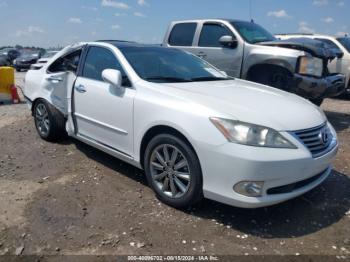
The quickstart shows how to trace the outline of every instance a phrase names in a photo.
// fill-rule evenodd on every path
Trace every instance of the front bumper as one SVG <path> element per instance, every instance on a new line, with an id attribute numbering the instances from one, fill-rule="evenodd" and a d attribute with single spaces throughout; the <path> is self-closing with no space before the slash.
<path id="1" fill-rule="evenodd" d="M 336 142 L 330 151 L 319 157 L 313 158 L 309 150 L 299 141 L 291 136 L 287 138 L 299 147 L 296 149 L 287 149 L 259 148 L 229 143 L 214 148 L 205 145 L 197 152 L 201 161 L 203 177 L 203 191 L 206 198 L 237 207 L 248 208 L 255 208 L 273 205 L 294 198 L 307 192 L 319 185 L 330 175 L 332 169 L 331 164 L 336 155 L 338 148 Z M 238 193 L 233 190 L 234 185 L 243 181 L 260 181 L 264 183 L 261 197 L 249 197 Z"/>
<path id="2" fill-rule="evenodd" d="M 305 98 L 312 99 L 316 99 L 334 97 L 339 95 L 345 91 L 345 87 L 346 79 L 344 75 L 340 74 L 331 74 L 325 77 L 319 78 L 314 77 L 295 74 L 292 81 L 293 81 L 292 85 L 295 86 L 295 93 Z"/>

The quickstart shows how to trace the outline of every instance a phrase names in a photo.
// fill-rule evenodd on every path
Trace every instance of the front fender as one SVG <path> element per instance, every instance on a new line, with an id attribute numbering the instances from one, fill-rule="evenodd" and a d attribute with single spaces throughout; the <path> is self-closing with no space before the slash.
<path id="1" fill-rule="evenodd" d="M 300 56 L 306 55 L 306 53 L 302 51 L 284 48 L 265 46 L 251 45 L 247 45 L 246 51 L 245 53 L 243 66 L 242 73 L 242 78 L 246 79 L 248 73 L 251 68 L 256 65 L 265 65 L 263 64 L 279 66 L 284 68 L 293 73 L 296 71 L 297 61 Z"/>

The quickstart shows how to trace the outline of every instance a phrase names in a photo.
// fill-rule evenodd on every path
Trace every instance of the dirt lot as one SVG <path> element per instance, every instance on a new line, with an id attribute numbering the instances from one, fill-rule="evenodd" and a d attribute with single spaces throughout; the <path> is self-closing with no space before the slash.
<path id="1" fill-rule="evenodd" d="M 323 107 L 330 121 L 334 124 L 339 136 L 340 148 L 332 175 L 319 187 L 301 197 L 276 206 L 254 210 L 247 210 L 235 208 L 207 200 L 194 209 L 182 211 L 171 208 L 159 202 L 147 185 L 142 171 L 109 156 L 77 141 L 69 139 L 59 144 L 46 143 L 38 137 L 30 114 L 25 104 L 0 106 L 0 254 L 108 254 L 189 254 L 242 255 L 246 254 L 285 255 L 330 255 L 341 260 L 350 255 L 350 100 L 327 100 Z"/>

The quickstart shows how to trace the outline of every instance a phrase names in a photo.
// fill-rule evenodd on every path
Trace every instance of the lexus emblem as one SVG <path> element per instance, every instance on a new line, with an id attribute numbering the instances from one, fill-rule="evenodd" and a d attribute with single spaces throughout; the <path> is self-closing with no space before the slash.
<path id="1" fill-rule="evenodd" d="M 325 146 L 328 142 L 329 138 L 329 136 L 326 129 L 323 129 L 320 133 L 319 135 L 319 139 Z"/>

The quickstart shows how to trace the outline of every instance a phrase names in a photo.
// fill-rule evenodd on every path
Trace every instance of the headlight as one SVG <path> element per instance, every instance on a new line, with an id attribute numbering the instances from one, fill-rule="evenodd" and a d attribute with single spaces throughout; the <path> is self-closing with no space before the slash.
<path id="1" fill-rule="evenodd" d="M 304 75 L 308 75 L 317 76 L 319 77 L 322 76 L 323 68 L 323 60 L 318 58 L 303 56 L 305 57 L 300 57 L 299 64 L 299 73 Z"/>
<path id="2" fill-rule="evenodd" d="M 261 147 L 280 148 L 290 148 L 295 149 L 298 148 L 285 138 L 278 132 L 273 129 L 267 127 L 261 126 L 256 125 L 233 120 L 218 118 L 210 118 L 211 122 L 217 127 L 226 138 L 230 142 L 251 146 Z"/>

